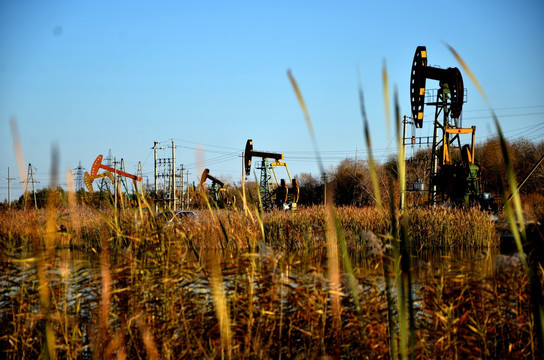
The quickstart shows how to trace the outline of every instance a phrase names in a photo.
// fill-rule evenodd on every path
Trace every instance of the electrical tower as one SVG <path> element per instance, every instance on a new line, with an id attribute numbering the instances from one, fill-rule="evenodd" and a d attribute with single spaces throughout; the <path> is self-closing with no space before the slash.
<path id="1" fill-rule="evenodd" d="M 34 179 L 34 171 L 38 169 L 34 168 L 31 163 L 29 163 L 27 173 L 26 179 L 22 181 L 21 182 L 26 184 L 24 198 L 24 207 L 26 210 L 26 205 L 27 199 L 29 195 L 28 188 L 29 183 L 33 184 L 32 185 L 32 190 L 35 208 L 37 209 L 37 201 L 36 197 L 35 184 L 40 182 Z"/>
<path id="2" fill-rule="evenodd" d="M 84 184 L 84 170 L 86 170 L 86 169 L 82 167 L 81 162 L 80 160 L 79 163 L 78 167 L 74 169 L 75 171 L 75 192 L 76 192 L 83 188 Z"/>
<path id="3" fill-rule="evenodd" d="M 268 209 L 272 208 L 273 204 L 273 200 L 272 175 L 272 168 L 270 164 L 269 159 L 264 157 L 261 162 L 260 167 L 255 168 L 262 171 L 261 172 L 259 186 L 261 199 L 263 206 L 263 208 Z"/>
<path id="4" fill-rule="evenodd" d="M 184 174 L 179 175 L 176 170 L 175 157 L 175 151 L 176 147 L 174 142 L 172 139 L 172 145 L 168 147 L 172 149 L 172 157 L 160 158 L 157 157 L 157 150 L 164 150 L 156 146 L 161 142 L 154 142 L 154 146 L 152 148 L 154 151 L 154 163 L 155 201 L 156 209 L 158 202 L 163 202 L 168 204 L 172 210 L 176 210 L 178 202 L 178 193 L 177 189 L 179 180 Z"/>
<path id="5" fill-rule="evenodd" d="M 100 192 L 104 191 L 107 192 L 111 192 L 111 185 L 113 185 L 110 180 L 109 177 L 102 177 L 99 184 L 99 188 Z M 111 149 L 109 149 L 108 154 L 108 156 L 104 158 L 104 164 L 109 167 L 113 167 L 113 158 Z"/>
<path id="6" fill-rule="evenodd" d="M 8 181 L 8 207 L 11 208 L 11 180 L 15 180 L 17 178 L 12 178 L 10 175 L 10 167 L 8 167 L 8 177 L 6 178 Z"/>

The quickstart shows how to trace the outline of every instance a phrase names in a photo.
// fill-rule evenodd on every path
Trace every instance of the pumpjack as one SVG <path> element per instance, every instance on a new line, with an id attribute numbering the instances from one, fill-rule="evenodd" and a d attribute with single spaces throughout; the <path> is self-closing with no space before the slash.
<path id="1" fill-rule="evenodd" d="M 210 197 L 212 201 L 220 207 L 225 207 L 229 205 L 229 199 L 227 195 L 227 191 L 226 184 L 220 180 L 210 174 L 210 169 L 205 169 L 201 176 L 200 185 L 203 190 L 207 179 L 212 180 L 212 184 L 209 188 Z"/>
<path id="2" fill-rule="evenodd" d="M 90 173 L 86 172 L 84 174 L 84 181 L 86 186 L 90 193 L 94 192 L 93 191 L 93 184 L 94 180 L 98 178 L 102 178 L 106 177 L 110 179 L 113 184 L 114 182 L 114 177 L 113 173 L 120 176 L 132 179 L 134 185 L 134 189 L 137 189 L 137 182 L 142 182 L 142 177 L 128 173 L 119 169 L 113 168 L 109 166 L 102 164 L 103 157 L 104 156 L 100 154 L 95 160 L 92 165 Z M 99 169 L 106 170 L 102 173 L 98 173 Z M 125 185 L 125 190 L 128 192 Z"/>
<path id="3" fill-rule="evenodd" d="M 459 205 L 467 205 L 482 200 L 480 192 L 480 168 L 475 162 L 475 150 L 474 146 L 476 126 L 464 129 L 461 125 L 461 115 L 466 96 L 462 76 L 458 68 L 449 68 L 445 69 L 427 66 L 427 52 L 425 46 L 418 46 L 412 63 L 410 89 L 412 118 L 416 128 L 421 128 L 423 124 L 424 105 L 435 106 L 434 129 L 433 134 L 429 184 L 429 205 L 448 202 Z M 426 79 L 439 81 L 439 90 L 426 91 Z M 472 134 L 470 146 L 466 144 L 462 146 L 460 136 Z M 452 149 L 459 149 L 461 155 L 456 157 Z"/>
<path id="4" fill-rule="evenodd" d="M 299 189 L 297 180 L 291 178 L 287 165 L 287 163 L 280 161 L 284 159 L 284 154 L 279 153 L 255 151 L 253 149 L 253 141 L 249 138 L 246 143 L 244 154 L 244 167 L 246 176 L 250 176 L 251 172 L 252 158 L 256 157 L 262 160 L 258 168 L 261 172 L 259 187 L 261 200 L 263 209 L 271 209 L 275 207 L 282 209 L 295 209 L 299 198 Z M 279 184 L 275 170 L 277 166 L 285 167 L 286 172 L 289 180 L 290 186 L 287 185 L 285 179 L 281 179 Z M 273 176 L 274 182 L 272 180 Z"/>

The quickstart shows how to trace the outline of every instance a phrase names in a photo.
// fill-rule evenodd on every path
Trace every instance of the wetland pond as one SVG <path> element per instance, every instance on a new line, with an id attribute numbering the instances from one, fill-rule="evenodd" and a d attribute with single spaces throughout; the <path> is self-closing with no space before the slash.
<path id="1" fill-rule="evenodd" d="M 145 353 L 150 358 L 221 358 L 303 358 L 328 355 L 344 358 L 388 358 L 390 354 L 389 319 L 396 316 L 398 296 L 393 273 L 384 270 L 382 257 L 369 256 L 368 252 L 354 252 L 350 254 L 356 286 L 348 286 L 350 275 L 340 270 L 339 287 L 331 285 L 327 268 L 327 253 L 325 249 L 284 254 L 262 245 L 255 253 L 232 254 L 217 252 L 194 253 L 182 248 L 160 254 L 147 252 L 136 255 L 127 249 L 113 253 L 85 253 L 80 251 L 57 250 L 39 255 L 21 254 L 2 258 L 0 277 L 0 344 L 8 358 L 31 358 L 44 353 L 48 330 L 53 337 L 58 358 L 85 358 L 110 356 L 136 358 Z M 527 280 L 517 257 L 501 255 L 497 249 L 422 251 L 412 255 L 411 275 L 416 352 L 424 358 L 448 357 L 453 354 L 503 354 L 513 358 L 528 351 L 530 303 L 527 293 Z M 341 260 L 339 268 L 346 269 Z"/>

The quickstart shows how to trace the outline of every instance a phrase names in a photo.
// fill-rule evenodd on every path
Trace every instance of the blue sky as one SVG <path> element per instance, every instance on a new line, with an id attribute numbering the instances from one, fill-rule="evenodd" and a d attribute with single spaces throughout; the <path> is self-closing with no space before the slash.
<path id="1" fill-rule="evenodd" d="M 358 96 L 358 70 L 362 83 L 376 158 L 381 162 L 397 150 L 385 124 L 382 71 L 386 66 L 392 91 L 397 88 L 402 115 L 410 115 L 409 82 L 412 59 L 417 45 L 427 46 L 429 66 L 460 67 L 446 45 L 454 47 L 476 75 L 497 113 L 505 134 L 512 140 L 521 136 L 537 142 L 544 139 L 543 59 L 544 55 L 544 1 L 465 1 L 449 2 L 343 1 L 230 1 L 26 1 L 4 0 L 0 4 L 0 198 L 7 198 L 7 169 L 11 167 L 12 199 L 20 195 L 23 188 L 16 163 L 9 119 L 16 118 L 26 164 L 33 164 L 38 188 L 50 185 L 52 143 L 59 147 L 61 184 L 65 184 L 64 172 L 81 164 L 88 170 L 99 153 L 123 158 L 128 172 L 134 172 L 141 161 L 146 179 L 153 183 L 153 141 L 161 141 L 160 157 L 171 157 L 171 140 L 176 144 L 176 164 L 188 167 L 192 183 L 207 166 L 213 175 L 237 183 L 242 173 L 240 156 L 248 138 L 253 139 L 255 150 L 282 152 L 292 175 L 306 172 L 319 175 L 307 127 L 286 73 L 289 68 L 298 82 L 310 112 L 318 143 L 328 170 L 346 157 L 366 158 Z M 462 69 L 468 96 L 463 112 L 463 126 L 477 125 L 477 141 L 483 141 L 496 132 L 487 106 Z M 434 109 L 425 107 L 425 128 L 416 131 L 418 136 L 430 135 Z M 437 88 L 439 84 L 428 80 L 427 88 Z"/>

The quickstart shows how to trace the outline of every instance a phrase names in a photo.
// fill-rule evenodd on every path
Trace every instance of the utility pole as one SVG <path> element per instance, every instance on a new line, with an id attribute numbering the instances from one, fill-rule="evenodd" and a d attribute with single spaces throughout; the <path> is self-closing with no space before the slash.
<path id="1" fill-rule="evenodd" d="M 168 201 L 168 206 L 172 207 L 171 206 L 171 180 L 172 178 L 171 173 L 172 169 L 171 171 L 170 159 L 168 157 L 167 162 L 168 160 L 168 166 L 165 173 L 164 171 L 163 173 L 163 177 L 165 180 L 166 184 L 165 195 L 167 195 L 166 198 Z"/>
<path id="2" fill-rule="evenodd" d="M 32 164 L 29 164 L 31 172 L 32 189 L 33 193 L 35 209 L 37 209 L 37 201 L 36 197 L 35 184 L 33 168 L 31 165 Z"/>
<path id="3" fill-rule="evenodd" d="M 120 192 L 119 200 L 120 199 L 121 206 L 124 210 L 125 207 L 124 198 L 121 194 L 123 193 L 123 189 L 121 187 Z M 120 169 L 122 171 L 126 171 L 125 168 L 124 158 L 121 158 Z M 124 186 L 127 196 L 129 195 L 128 193 L 128 189 L 123 180 L 119 177 L 118 179 L 120 179 L 121 183 L 125 185 Z"/>
<path id="4" fill-rule="evenodd" d="M 28 168 L 27 175 L 27 179 L 25 180 L 26 184 L 25 197 L 25 202 L 24 206 L 26 210 L 26 201 L 28 194 L 28 183 L 31 182 L 32 184 L 32 189 L 34 201 L 35 209 L 37 209 L 37 202 L 35 188 L 35 183 L 37 183 L 34 178 L 34 174 L 33 167 L 31 163 L 29 163 Z"/>
<path id="5" fill-rule="evenodd" d="M 324 186 L 323 194 L 324 198 L 324 206 L 326 206 L 327 200 L 327 177 L 326 173 L 323 173 L 322 177 Z"/>
<path id="6" fill-rule="evenodd" d="M 153 146 L 152 148 L 154 151 L 154 190 L 155 194 L 154 199 L 154 204 L 155 212 L 157 212 L 158 208 L 157 204 L 158 190 L 158 181 L 157 160 L 157 151 L 158 149 L 162 149 L 164 148 L 159 148 L 156 146 L 160 144 L 160 142 L 155 141 Z"/>
<path id="7" fill-rule="evenodd" d="M 242 209 L 245 213 L 246 210 L 245 205 L 246 203 L 245 198 L 246 200 L 245 193 L 245 182 L 246 178 L 245 171 L 245 152 L 242 152 L 241 159 L 242 157 L 242 173 L 241 177 L 242 193 Z"/>
<path id="8" fill-rule="evenodd" d="M 187 169 L 186 185 L 187 183 L 187 209 L 189 209 L 189 172 Z"/>
<path id="9" fill-rule="evenodd" d="M 114 175 L 113 173 L 114 179 L 114 207 L 115 215 L 117 212 L 117 198 L 118 184 L 117 171 L 116 173 L 117 167 L 117 161 L 115 156 L 114 158 Z M 115 217 L 116 219 L 116 216 Z"/>
<path id="10" fill-rule="evenodd" d="M 11 180 L 15 180 L 15 178 L 11 178 L 10 173 L 10 167 L 8 167 L 8 178 L 7 176 L 8 184 L 8 207 L 11 208 Z"/>
<path id="11" fill-rule="evenodd" d="M 183 198 L 184 190 L 184 164 L 181 164 L 181 209 L 184 210 L 184 196 Z"/>
<path id="12" fill-rule="evenodd" d="M 27 170 L 27 174 L 25 180 L 20 181 L 25 183 L 25 189 L 23 201 L 23 206 L 24 210 L 26 210 L 26 206 L 28 197 L 28 193 L 29 175 L 29 170 Z M 30 164 L 29 165 L 30 167 Z"/>
<path id="13" fill-rule="evenodd" d="M 399 174 L 399 179 L 403 179 L 404 184 L 400 184 L 400 209 L 403 210 L 405 209 L 406 197 L 406 163 L 405 165 L 406 159 L 406 144 L 405 140 L 406 136 L 406 131 L 407 117 L 408 116 L 404 115 L 403 120 L 403 129 L 401 149 L 402 153 L 402 160 L 403 164 L 402 169 L 403 167 L 404 174 Z"/>
<path id="14" fill-rule="evenodd" d="M 137 174 L 135 174 L 143 179 L 143 171 L 141 161 L 139 161 L 138 163 Z M 140 188 L 140 193 L 143 197 L 143 180 L 142 182 L 141 189 Z M 136 189 L 136 192 L 138 192 L 138 189 Z M 136 181 L 135 184 L 134 182 L 135 186 L 136 186 Z"/>
<path id="15" fill-rule="evenodd" d="M 172 141 L 172 205 L 173 203 L 172 210 L 175 211 L 176 209 L 176 178 L 175 157 L 175 144 L 173 140 Z"/>
<path id="16" fill-rule="evenodd" d="M 112 190 L 111 189 L 110 185 L 108 185 L 108 177 L 102 177 L 100 181 L 100 186 L 99 184 L 100 192 L 100 198 L 102 198 L 102 191 L 107 191 L 108 193 Z M 113 161 L 112 152 L 110 148 L 108 154 L 108 155 L 104 160 L 104 164 L 107 166 L 112 167 L 112 159 Z"/>

